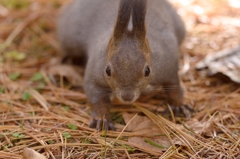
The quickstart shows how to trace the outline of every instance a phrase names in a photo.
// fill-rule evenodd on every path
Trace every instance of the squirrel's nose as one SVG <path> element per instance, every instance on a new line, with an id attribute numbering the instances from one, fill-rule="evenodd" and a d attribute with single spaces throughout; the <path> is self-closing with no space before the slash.
<path id="1" fill-rule="evenodd" d="M 131 102 L 133 100 L 134 96 L 134 94 L 127 93 L 123 93 L 122 95 L 121 93 L 121 97 L 124 101 Z"/>

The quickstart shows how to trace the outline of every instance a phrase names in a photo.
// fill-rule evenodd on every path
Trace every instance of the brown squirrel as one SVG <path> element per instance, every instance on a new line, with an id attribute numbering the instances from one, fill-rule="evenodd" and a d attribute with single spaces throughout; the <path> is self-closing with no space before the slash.
<path id="1" fill-rule="evenodd" d="M 98 0 L 94 1 L 86 0 L 75 0 L 66 8 L 61 17 L 58 24 L 58 36 L 60 44 L 63 50 L 63 61 L 70 58 L 73 60 L 79 59 L 85 59 L 87 60 L 84 78 L 84 90 L 91 105 L 93 119 L 90 124 L 90 128 L 103 129 L 108 130 L 110 129 L 115 130 L 110 118 L 111 97 L 117 97 L 122 103 L 131 103 L 137 100 L 140 94 L 145 90 L 147 86 L 156 86 L 163 85 L 169 98 L 169 104 L 177 111 L 181 109 L 183 96 L 182 88 L 179 83 L 178 70 L 178 49 L 185 36 L 185 28 L 182 21 L 176 12 L 168 2 L 164 0 Z M 166 89 L 173 85 L 175 89 Z"/>

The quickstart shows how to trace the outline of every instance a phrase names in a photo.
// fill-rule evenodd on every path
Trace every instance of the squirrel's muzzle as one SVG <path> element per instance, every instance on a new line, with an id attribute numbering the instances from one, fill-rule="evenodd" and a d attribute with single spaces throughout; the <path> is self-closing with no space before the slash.
<path id="1" fill-rule="evenodd" d="M 130 88 L 125 88 L 123 89 L 118 89 L 117 93 L 117 97 L 121 102 L 126 103 L 132 103 L 137 100 L 137 99 L 139 96 L 139 91 L 134 90 Z"/>
<path id="2" fill-rule="evenodd" d="M 132 101 L 134 98 L 134 94 L 128 93 L 125 93 L 121 94 L 122 101 L 123 100 L 128 102 L 132 102 Z"/>

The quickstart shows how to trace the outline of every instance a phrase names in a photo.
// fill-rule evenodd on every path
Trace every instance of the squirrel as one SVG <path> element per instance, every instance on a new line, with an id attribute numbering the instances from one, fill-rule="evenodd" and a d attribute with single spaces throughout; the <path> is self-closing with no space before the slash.
<path id="1" fill-rule="evenodd" d="M 86 59 L 86 65 L 84 77 L 84 91 L 91 106 L 92 115 L 91 128 L 110 130 L 116 130 L 110 118 L 111 98 L 115 97 L 125 104 L 133 103 L 148 86 L 163 86 L 168 96 L 168 102 L 175 110 L 179 111 L 183 105 L 183 91 L 180 85 L 178 73 L 179 47 L 183 40 L 186 34 L 184 23 L 169 2 L 165 0 L 102 0 L 93 1 L 87 0 L 76 0 L 67 6 L 60 17 L 57 29 L 58 39 L 63 51 L 62 58 L 63 62 L 69 59 L 75 60 Z M 174 87 L 173 90 L 168 88 Z"/>

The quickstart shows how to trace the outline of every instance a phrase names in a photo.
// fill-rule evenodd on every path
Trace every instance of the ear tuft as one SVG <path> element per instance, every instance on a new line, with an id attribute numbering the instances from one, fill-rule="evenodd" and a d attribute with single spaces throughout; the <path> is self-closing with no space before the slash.
<path id="1" fill-rule="evenodd" d="M 147 4 L 147 0 L 135 0 L 133 4 L 132 18 L 133 22 L 133 32 L 136 36 L 138 40 L 139 39 L 141 43 L 144 43 L 146 36 L 146 31 L 145 20 Z"/>
<path id="2" fill-rule="evenodd" d="M 116 39 L 117 41 L 121 39 L 126 32 L 127 30 L 128 25 L 131 15 L 132 9 L 132 5 L 134 0 L 121 0 L 119 6 L 117 19 L 114 29 L 113 37 L 115 41 Z"/>

